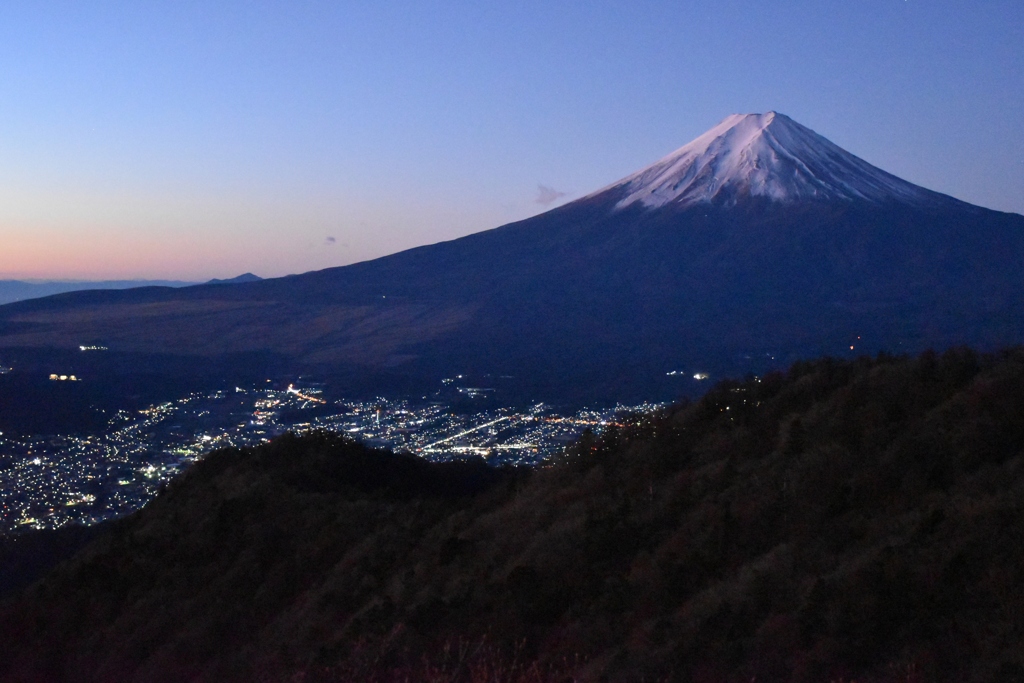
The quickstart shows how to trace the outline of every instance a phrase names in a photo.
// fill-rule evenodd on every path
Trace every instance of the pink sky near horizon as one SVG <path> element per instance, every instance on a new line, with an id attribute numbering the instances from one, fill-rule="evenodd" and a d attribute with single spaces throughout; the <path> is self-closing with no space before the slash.
<path id="1" fill-rule="evenodd" d="M 85 280 L 158 279 L 197 281 L 232 277 L 245 272 L 254 272 L 262 277 L 274 277 L 360 262 L 424 244 L 450 239 L 481 230 L 518 217 L 507 207 L 496 217 L 481 211 L 449 212 L 428 202 L 401 206 L 374 203 L 344 202 L 344 210 L 314 199 L 247 202 L 241 199 L 212 199 L 169 203 L 156 197 L 147 201 L 68 201 L 17 220 L 8 219 L 3 227 L 5 248 L 0 249 L 0 279 L 78 279 Z M 534 213 L 542 207 L 524 207 Z"/>

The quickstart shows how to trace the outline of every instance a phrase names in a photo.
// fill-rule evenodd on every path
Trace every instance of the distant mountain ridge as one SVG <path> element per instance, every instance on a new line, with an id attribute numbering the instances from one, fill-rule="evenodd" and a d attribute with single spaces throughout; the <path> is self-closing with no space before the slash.
<path id="1" fill-rule="evenodd" d="M 74 291 L 93 289 L 123 289 L 152 286 L 169 287 L 183 287 L 195 284 L 195 282 L 172 280 L 116 280 L 94 281 L 42 281 L 0 280 L 0 305 L 13 302 L 44 297 Z"/>
<path id="2" fill-rule="evenodd" d="M 1024 217 L 985 209 L 916 186 L 874 167 L 779 113 L 732 116 L 703 136 L 651 166 L 583 198 L 534 217 L 494 229 L 352 265 L 263 281 L 169 289 L 76 293 L 0 307 L 0 350 L 6 355 L 55 353 L 72 344 L 101 344 L 116 353 L 142 357 L 244 358 L 250 368 L 255 354 L 274 367 L 332 375 L 369 393 L 395 386 L 416 393 L 458 373 L 509 377 L 523 399 L 624 400 L 673 397 L 698 390 L 693 374 L 740 375 L 819 355 L 850 356 L 882 350 L 899 353 L 968 343 L 984 350 L 1024 342 L 1024 279 Z"/>
<path id="3" fill-rule="evenodd" d="M 261 281 L 264 278 L 262 278 L 250 272 L 245 273 L 233 278 L 223 279 L 211 279 L 205 284 L 234 284 Z"/>
<path id="4" fill-rule="evenodd" d="M 110 290 L 131 289 L 145 287 L 187 287 L 202 283 L 190 281 L 172 280 L 153 280 L 138 279 L 134 280 L 52 280 L 32 281 L 10 280 L 0 280 L 0 305 L 31 299 L 35 299 L 69 292 L 91 290 Z M 232 278 L 208 280 L 205 284 L 229 284 L 259 281 L 263 278 L 248 272 Z"/>

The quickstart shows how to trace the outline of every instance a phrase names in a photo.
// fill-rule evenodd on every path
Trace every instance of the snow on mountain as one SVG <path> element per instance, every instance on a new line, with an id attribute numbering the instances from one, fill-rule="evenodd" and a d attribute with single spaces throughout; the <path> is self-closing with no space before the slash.
<path id="1" fill-rule="evenodd" d="M 615 189 L 625 193 L 616 208 L 639 203 L 648 208 L 667 206 L 687 207 L 703 203 L 731 205 L 743 197 L 762 197 L 785 203 L 806 200 L 866 200 L 874 202 L 895 201 L 919 205 L 945 201 L 949 198 L 905 181 L 869 164 L 783 114 L 769 112 L 764 114 L 732 115 L 701 136 L 655 163 L 592 195 Z"/>

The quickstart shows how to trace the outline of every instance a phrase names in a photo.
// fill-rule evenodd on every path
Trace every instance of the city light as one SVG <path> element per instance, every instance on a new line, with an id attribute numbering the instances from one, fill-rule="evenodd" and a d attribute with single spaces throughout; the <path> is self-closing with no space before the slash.
<path id="1" fill-rule="evenodd" d="M 92 435 L 54 435 L 0 440 L 0 457 L 8 464 L 0 470 L 0 534 L 19 528 L 47 529 L 72 524 L 93 524 L 126 514 L 145 505 L 163 486 L 209 453 L 220 448 L 256 446 L 286 432 L 303 433 L 326 431 L 348 435 L 371 447 L 411 453 L 432 460 L 479 456 L 496 465 L 529 466 L 544 462 L 575 441 L 586 428 L 596 433 L 611 425 L 622 425 L 621 415 L 647 413 L 662 404 L 612 407 L 561 414 L 541 402 L 524 409 L 494 408 L 468 414 L 451 410 L 447 403 L 429 395 L 420 403 L 377 397 L 371 400 L 327 399 L 319 387 L 291 384 L 283 391 L 262 382 L 257 386 L 192 394 L 133 412 L 120 410 L 110 415 L 105 432 Z M 464 378 L 457 376 L 441 383 L 460 396 L 475 397 L 492 394 L 473 387 L 452 386 Z M 65 381 L 77 381 L 72 374 Z"/>

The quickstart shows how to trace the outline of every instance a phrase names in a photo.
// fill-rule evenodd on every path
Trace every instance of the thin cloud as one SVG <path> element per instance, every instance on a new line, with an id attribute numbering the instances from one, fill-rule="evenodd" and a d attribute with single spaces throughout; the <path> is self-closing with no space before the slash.
<path id="1" fill-rule="evenodd" d="M 561 198 L 567 195 L 567 193 L 555 189 L 538 183 L 538 191 L 535 203 L 545 206 L 552 204 Z"/>

